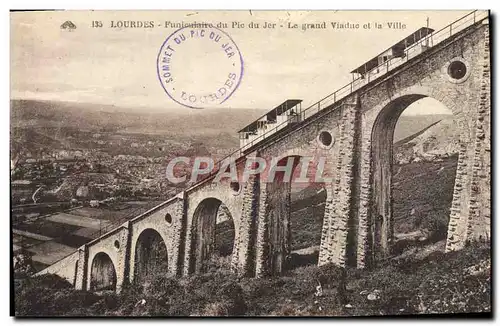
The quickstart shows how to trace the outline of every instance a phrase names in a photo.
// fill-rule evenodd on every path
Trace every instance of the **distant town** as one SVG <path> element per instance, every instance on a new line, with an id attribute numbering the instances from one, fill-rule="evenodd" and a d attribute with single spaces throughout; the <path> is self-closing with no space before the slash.
<path id="1" fill-rule="evenodd" d="M 46 149 L 37 153 L 26 152 L 19 154 L 11 160 L 12 195 L 12 204 L 20 204 L 59 201 L 77 201 L 92 202 L 108 200 L 112 198 L 117 199 L 145 198 L 150 199 L 165 199 L 176 193 L 179 188 L 184 188 L 187 184 L 170 184 L 165 177 L 165 169 L 169 159 L 177 155 L 190 156 L 201 153 L 209 156 L 210 154 L 203 144 L 195 143 L 188 146 L 169 143 L 163 140 L 138 140 L 128 136 L 112 136 L 96 133 L 87 141 L 94 145 L 111 148 L 98 149 Z M 227 154 L 230 150 L 218 150 L 215 156 L 220 158 Z M 121 149 L 124 154 L 120 154 L 116 149 Z"/>
<path id="2" fill-rule="evenodd" d="M 65 104 L 28 101 L 14 101 L 13 121 L 17 122 L 11 129 L 11 215 L 13 234 L 13 248 L 18 260 L 28 262 L 20 264 L 34 272 L 40 270 L 74 251 L 80 246 L 100 236 L 127 220 L 137 216 L 173 196 L 188 186 L 190 181 L 175 184 L 168 181 L 166 175 L 166 165 L 174 156 L 208 156 L 217 161 L 234 150 L 238 143 L 237 135 L 222 134 L 206 135 L 207 128 L 199 127 L 200 136 L 185 136 L 174 129 L 177 124 L 183 129 L 181 118 L 166 120 L 164 114 L 154 120 L 166 123 L 165 127 L 128 130 L 138 119 L 134 115 L 128 120 L 121 118 L 114 113 L 95 112 L 85 107 L 84 112 L 86 119 L 80 119 L 80 128 L 68 121 L 72 117 L 63 115 L 70 110 Z M 180 165 L 175 174 L 183 175 L 188 166 Z M 38 127 L 30 126 L 34 116 Z M 63 126 L 57 119 L 66 120 Z M 107 120 L 101 116 L 110 114 Z M 164 128 L 170 132 L 157 131 Z M 139 126 L 147 124 L 139 121 Z M 233 130 L 238 127 L 230 125 Z"/>

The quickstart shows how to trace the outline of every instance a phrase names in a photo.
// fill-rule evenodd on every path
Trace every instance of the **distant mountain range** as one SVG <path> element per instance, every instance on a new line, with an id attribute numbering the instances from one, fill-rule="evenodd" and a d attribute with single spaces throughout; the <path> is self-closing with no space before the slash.
<path id="1" fill-rule="evenodd" d="M 130 137 L 141 137 L 146 134 L 155 139 L 162 139 L 172 142 L 188 143 L 204 142 L 213 147 L 225 149 L 235 149 L 239 144 L 237 131 L 263 114 L 265 110 L 249 109 L 209 109 L 197 110 L 189 109 L 173 111 L 171 110 L 147 112 L 143 112 L 139 109 L 129 109 L 121 108 L 110 105 L 102 105 L 47 101 L 23 100 L 11 100 L 11 152 L 17 152 L 24 150 L 34 153 L 46 148 L 74 149 L 83 146 L 78 140 L 89 138 L 95 133 L 111 135 L 124 134 Z"/>
<path id="2" fill-rule="evenodd" d="M 109 131 L 151 134 L 192 134 L 222 132 L 234 133 L 263 114 L 267 110 L 251 109 L 189 109 L 173 111 L 171 110 L 147 112 L 142 112 L 138 109 L 129 110 L 109 105 L 101 105 L 64 102 L 25 100 L 11 100 L 11 127 L 76 127 L 80 129 L 96 132 L 101 131 Z"/>

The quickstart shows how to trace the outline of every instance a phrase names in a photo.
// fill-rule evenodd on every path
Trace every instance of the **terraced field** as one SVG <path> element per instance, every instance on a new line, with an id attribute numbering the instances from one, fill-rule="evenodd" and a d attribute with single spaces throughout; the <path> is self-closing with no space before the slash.
<path id="1" fill-rule="evenodd" d="M 13 250 L 16 252 L 23 249 L 31 253 L 35 270 L 40 270 L 75 251 L 80 246 L 96 238 L 101 234 L 114 227 L 125 219 L 130 219 L 157 205 L 159 202 L 131 202 L 121 204 L 113 209 L 107 208 L 78 207 L 64 210 L 41 216 L 32 213 L 19 216 L 13 216 Z"/>

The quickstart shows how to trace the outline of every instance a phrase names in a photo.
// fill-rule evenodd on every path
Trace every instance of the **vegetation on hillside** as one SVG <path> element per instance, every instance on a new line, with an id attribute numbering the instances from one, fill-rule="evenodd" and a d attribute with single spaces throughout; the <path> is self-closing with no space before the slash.
<path id="1" fill-rule="evenodd" d="M 74 290 L 69 283 L 54 275 L 47 275 L 15 281 L 15 310 L 17 316 L 215 316 L 259 315 L 296 316 L 306 315 L 319 316 L 355 316 L 491 312 L 491 299 L 490 248 L 487 244 L 473 244 L 462 251 L 448 253 L 434 252 L 421 259 L 409 258 L 391 259 L 373 270 L 341 269 L 331 265 L 302 267 L 289 271 L 282 277 L 264 278 L 239 278 L 225 269 L 214 266 L 207 273 L 180 278 L 170 278 L 160 272 L 140 285 L 126 286 L 120 294 L 108 292 L 94 293 Z"/>

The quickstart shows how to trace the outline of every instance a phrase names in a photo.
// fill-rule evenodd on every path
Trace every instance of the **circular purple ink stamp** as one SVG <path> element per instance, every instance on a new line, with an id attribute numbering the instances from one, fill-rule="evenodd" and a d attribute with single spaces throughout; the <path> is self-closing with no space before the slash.
<path id="1" fill-rule="evenodd" d="M 163 43 L 157 58 L 157 74 L 163 88 L 170 98 L 181 105 L 192 108 L 204 108 L 216 106 L 225 102 L 233 94 L 240 84 L 243 73 L 243 60 L 237 45 L 227 33 L 215 27 L 206 26 L 202 27 L 184 27 L 175 31 Z"/>

